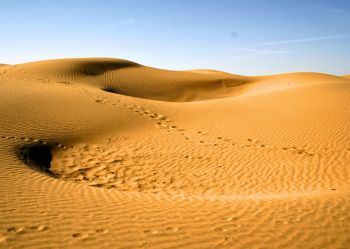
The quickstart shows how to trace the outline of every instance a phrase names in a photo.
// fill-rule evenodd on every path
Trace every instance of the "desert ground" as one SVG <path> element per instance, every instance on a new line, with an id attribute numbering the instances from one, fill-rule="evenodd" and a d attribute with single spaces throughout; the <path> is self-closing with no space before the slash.
<path id="1" fill-rule="evenodd" d="M 173 71 L 148 67 L 126 60 L 101 58 L 51 60 L 12 65 L 0 64 L 0 248 L 267 248 L 315 248 L 350 249 L 350 76 L 337 76 L 319 73 L 291 73 L 268 76 L 243 76 L 212 70 Z"/>

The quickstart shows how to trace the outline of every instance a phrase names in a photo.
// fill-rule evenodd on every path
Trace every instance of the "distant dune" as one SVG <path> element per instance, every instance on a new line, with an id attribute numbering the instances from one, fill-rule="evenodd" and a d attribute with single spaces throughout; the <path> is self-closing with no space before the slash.
<path id="1" fill-rule="evenodd" d="M 265 76 L 243 76 L 212 70 L 171 71 L 144 66 L 127 60 L 104 58 L 50 60 L 14 65 L 0 64 L 0 194 L 0 248 L 350 248 L 350 76 L 339 76 L 317 73 L 294 73 Z"/>

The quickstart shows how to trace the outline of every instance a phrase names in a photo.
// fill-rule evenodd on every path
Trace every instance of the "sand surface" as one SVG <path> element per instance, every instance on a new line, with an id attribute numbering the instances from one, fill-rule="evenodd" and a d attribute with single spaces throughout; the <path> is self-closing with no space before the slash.
<path id="1" fill-rule="evenodd" d="M 250 77 L 209 70 L 169 71 L 143 66 L 133 62 L 115 59 L 93 58 L 54 60 L 12 65 L 0 65 L 0 248 L 261 248 L 350 248 L 350 77 L 315 73 L 295 73 L 256 77 Z"/>

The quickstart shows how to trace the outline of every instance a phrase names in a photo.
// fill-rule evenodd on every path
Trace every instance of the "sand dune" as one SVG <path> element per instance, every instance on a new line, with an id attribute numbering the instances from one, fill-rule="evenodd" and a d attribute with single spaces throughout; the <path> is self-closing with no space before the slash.
<path id="1" fill-rule="evenodd" d="M 9 248 L 261 248 L 350 248 L 350 243 L 350 167 L 350 78 L 317 73 L 295 73 L 266 76 L 241 76 L 213 70 L 170 71 L 144 66 L 130 61 L 105 58 L 67 59 L 44 61 L 14 65 L 0 65 L 0 178 L 0 211 L 0 247 Z"/>

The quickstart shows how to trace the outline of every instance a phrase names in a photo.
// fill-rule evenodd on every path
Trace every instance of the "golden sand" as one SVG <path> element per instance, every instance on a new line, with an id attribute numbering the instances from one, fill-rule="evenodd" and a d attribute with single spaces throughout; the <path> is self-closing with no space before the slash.
<path id="1" fill-rule="evenodd" d="M 127 60 L 92 58 L 54 60 L 12 65 L 0 65 L 0 248 L 261 248 L 350 248 L 350 78 L 317 73 L 297 73 L 250 77 L 209 70 L 170 71 L 147 67 Z"/>

